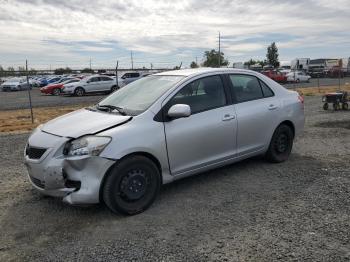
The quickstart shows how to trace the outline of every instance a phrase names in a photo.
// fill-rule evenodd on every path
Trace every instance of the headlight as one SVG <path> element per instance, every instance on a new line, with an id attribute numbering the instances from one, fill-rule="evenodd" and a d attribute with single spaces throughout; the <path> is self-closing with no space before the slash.
<path id="1" fill-rule="evenodd" d="M 111 139 L 110 137 L 90 136 L 86 136 L 72 141 L 68 146 L 67 155 L 70 156 L 81 156 L 83 155 L 98 156 L 106 146 L 110 143 Z"/>

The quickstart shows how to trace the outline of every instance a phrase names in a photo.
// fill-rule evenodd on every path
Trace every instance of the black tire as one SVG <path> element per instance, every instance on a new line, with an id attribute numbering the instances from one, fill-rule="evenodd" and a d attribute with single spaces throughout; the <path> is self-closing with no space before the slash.
<path id="1" fill-rule="evenodd" d="M 112 93 L 119 89 L 119 87 L 115 85 L 111 87 L 111 93 Z"/>
<path id="2" fill-rule="evenodd" d="M 74 91 L 74 95 L 77 96 L 84 96 L 85 92 L 85 90 L 81 87 L 77 87 Z"/>
<path id="3" fill-rule="evenodd" d="M 143 156 L 132 156 L 122 160 L 113 167 L 107 175 L 102 190 L 103 201 L 112 212 L 116 213 L 120 213 L 128 215 L 134 215 L 142 212 L 148 208 L 154 201 L 159 193 L 161 182 L 159 170 L 153 161 Z"/>
<path id="4" fill-rule="evenodd" d="M 329 106 L 328 103 L 324 103 L 323 108 L 324 110 L 328 110 Z"/>
<path id="5" fill-rule="evenodd" d="M 344 102 L 343 104 L 342 102 L 342 109 L 344 110 L 348 110 L 348 103 Z"/>
<path id="6" fill-rule="evenodd" d="M 276 163 L 278 163 L 283 162 L 287 160 L 290 154 L 292 149 L 294 136 L 292 130 L 289 126 L 282 124 L 281 125 L 277 127 L 272 137 L 268 150 L 266 154 L 266 159 L 271 162 Z"/>
<path id="7" fill-rule="evenodd" d="M 52 95 L 56 96 L 60 95 L 61 91 L 61 89 L 57 88 L 55 88 L 54 90 L 53 88 Z"/>

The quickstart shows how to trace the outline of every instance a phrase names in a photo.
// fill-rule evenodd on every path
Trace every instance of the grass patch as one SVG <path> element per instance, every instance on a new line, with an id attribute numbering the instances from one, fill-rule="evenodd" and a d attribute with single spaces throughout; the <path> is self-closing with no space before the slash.
<path id="1" fill-rule="evenodd" d="M 0 122 L 1 124 L 0 129 L 0 133 L 27 132 L 31 131 L 39 125 L 59 116 L 63 115 L 78 109 L 88 106 L 89 105 L 75 105 L 73 106 L 51 107 L 35 108 L 33 109 L 34 119 L 34 123 L 31 122 L 30 110 L 28 109 L 12 110 L 0 111 Z"/>

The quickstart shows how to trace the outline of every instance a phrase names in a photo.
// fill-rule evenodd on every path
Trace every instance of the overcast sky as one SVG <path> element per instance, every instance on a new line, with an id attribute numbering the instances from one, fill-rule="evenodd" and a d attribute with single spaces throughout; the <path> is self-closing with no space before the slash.
<path id="1" fill-rule="evenodd" d="M 210 1 L 198 0 L 138 0 L 127 1 L 117 0 L 0 0 L 0 66 L 21 65 L 27 57 L 31 67 L 42 68 L 65 66 L 76 68 L 89 66 L 89 61 L 91 56 L 93 68 L 113 67 L 118 58 L 122 67 L 130 67 L 130 51 L 133 50 L 135 67 L 149 66 L 152 62 L 154 67 L 172 67 L 182 62 L 186 66 L 197 57 L 199 63 L 203 60 L 203 51 L 218 48 L 218 30 L 222 36 L 222 50 L 230 63 L 255 59 L 265 59 L 267 45 L 275 41 L 279 49 L 280 60 L 288 61 L 296 57 L 325 58 L 350 57 L 350 0 L 214 0 Z"/>

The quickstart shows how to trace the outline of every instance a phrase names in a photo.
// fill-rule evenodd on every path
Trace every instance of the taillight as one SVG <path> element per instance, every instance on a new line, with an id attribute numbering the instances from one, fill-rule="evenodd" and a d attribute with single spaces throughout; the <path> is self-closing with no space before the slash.
<path id="1" fill-rule="evenodd" d="M 300 95 L 298 95 L 298 98 L 301 103 L 304 104 L 304 97 Z"/>

